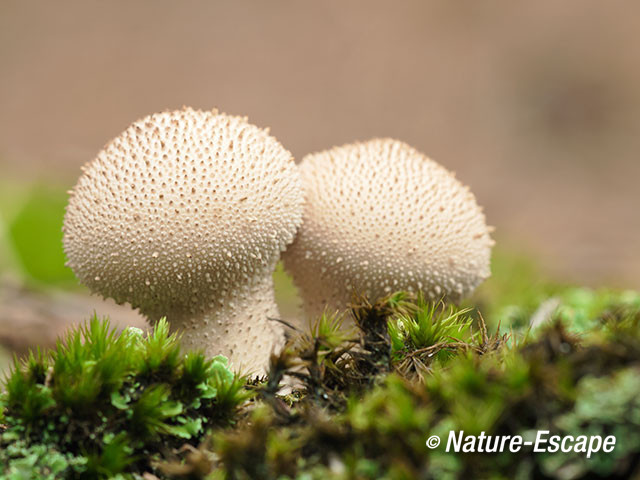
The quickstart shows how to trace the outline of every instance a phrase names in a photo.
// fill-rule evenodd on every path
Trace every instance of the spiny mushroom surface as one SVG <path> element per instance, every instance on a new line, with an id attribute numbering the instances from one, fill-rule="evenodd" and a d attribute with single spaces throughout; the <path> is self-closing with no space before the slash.
<path id="1" fill-rule="evenodd" d="M 201 111 L 185 108 L 151 115 L 136 122 L 103 148 L 95 160 L 84 167 L 83 174 L 71 192 L 65 217 L 63 242 L 69 265 L 81 281 L 93 291 L 122 303 L 127 302 L 154 322 L 165 315 L 174 329 L 181 329 L 185 347 L 228 356 L 235 367 L 259 373 L 267 366 L 269 354 L 283 342 L 282 329 L 267 318 L 278 317 L 273 291 L 272 274 L 281 252 L 293 239 L 302 217 L 303 196 L 299 176 L 291 154 L 267 131 L 248 123 L 246 119 L 212 111 Z"/>
<path id="2" fill-rule="evenodd" d="M 364 295 L 373 302 L 394 291 L 422 292 L 429 298 L 456 301 L 467 295 L 490 274 L 490 252 L 493 245 L 482 209 L 477 205 L 474 195 L 446 169 L 406 144 L 392 139 L 375 139 L 367 142 L 351 144 L 306 156 L 299 165 L 306 198 L 302 225 L 294 242 L 283 255 L 284 264 L 302 294 L 306 315 L 316 317 L 327 307 L 331 310 L 343 309 L 358 295 Z"/>

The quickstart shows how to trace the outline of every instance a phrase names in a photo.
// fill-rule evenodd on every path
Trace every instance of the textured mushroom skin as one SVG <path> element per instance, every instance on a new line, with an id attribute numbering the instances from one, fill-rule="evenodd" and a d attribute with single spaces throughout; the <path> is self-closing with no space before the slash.
<path id="1" fill-rule="evenodd" d="M 268 365 L 270 354 L 281 349 L 284 344 L 284 332 L 281 324 L 275 321 L 279 316 L 274 296 L 273 278 L 269 275 L 257 277 L 254 281 L 237 289 L 227 298 L 217 299 L 218 307 L 214 309 L 200 312 L 196 314 L 173 314 L 171 325 L 179 326 L 182 333 L 182 345 L 190 350 L 202 349 L 204 344 L 206 353 L 211 356 L 222 352 L 232 360 L 234 368 L 247 373 L 266 373 L 265 367 Z"/>
<path id="2" fill-rule="evenodd" d="M 271 276 L 281 252 L 292 240 L 301 221 L 303 197 L 298 173 L 291 154 L 267 131 L 248 123 L 246 119 L 211 111 L 198 111 L 186 108 L 151 115 L 134 123 L 102 150 L 94 161 L 82 168 L 84 172 L 71 193 L 65 219 L 63 242 L 69 265 L 81 281 L 93 291 L 121 303 L 128 302 L 153 321 L 166 316 L 174 328 L 185 328 L 184 343 L 212 354 L 227 354 L 233 364 L 263 371 L 266 358 L 278 342 L 281 331 L 267 316 L 278 317 L 273 297 Z M 261 341 L 256 349 L 256 337 Z"/>
<path id="3" fill-rule="evenodd" d="M 358 295 L 364 295 L 373 301 L 395 291 L 423 292 L 429 299 L 444 298 L 455 302 L 472 292 L 490 273 L 490 254 L 493 243 L 481 208 L 477 205 L 474 195 L 446 169 L 406 144 L 392 139 L 375 139 L 367 142 L 351 144 L 306 156 L 299 165 L 306 198 L 302 225 L 295 240 L 283 256 L 285 267 L 292 276 L 303 298 L 304 309 L 308 316 L 316 317 L 327 307 L 331 310 L 343 310 Z"/>

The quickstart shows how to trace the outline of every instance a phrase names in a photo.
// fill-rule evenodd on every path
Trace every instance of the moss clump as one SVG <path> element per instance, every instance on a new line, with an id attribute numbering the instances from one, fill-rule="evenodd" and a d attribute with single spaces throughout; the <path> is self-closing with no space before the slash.
<path id="1" fill-rule="evenodd" d="M 232 479 L 560 478 L 565 479 L 599 477 L 628 478 L 640 473 L 640 295 L 568 289 L 560 293 L 558 308 L 534 332 L 525 327 L 502 333 L 498 324 L 490 332 L 479 312 L 397 293 L 372 305 L 364 299 L 343 315 L 323 315 L 309 332 L 296 332 L 281 354 L 272 357 L 269 377 L 245 383 L 230 373 L 221 359 L 206 360 L 200 355 L 181 356 L 163 321 L 147 339 L 135 331 L 117 335 L 95 320 L 72 334 L 49 355 L 35 353 L 17 366 L 7 380 L 0 461 L 7 478 L 87 478 Z M 525 448 L 519 453 L 446 453 L 445 446 L 450 431 L 489 436 L 519 435 L 530 440 L 539 429 L 555 435 L 616 435 L 614 453 L 537 453 Z M 429 449 L 424 442 L 434 434 L 443 440 L 438 448 Z M 355 321 L 354 330 L 345 329 L 342 319 L 348 315 Z"/>
<path id="2" fill-rule="evenodd" d="M 16 360 L 13 370 L 6 379 L 6 390 L 0 397 L 1 422 L 6 424 L 0 436 L 0 478 L 16 479 L 29 478 L 111 478 L 115 476 L 156 471 L 155 463 L 162 459 L 164 452 L 185 444 L 197 445 L 206 432 L 215 427 L 229 426 L 234 422 L 239 405 L 247 398 L 243 379 L 230 372 L 223 356 L 209 359 L 198 353 L 181 354 L 177 336 L 169 334 L 168 323 L 162 319 L 146 337 L 140 330 L 130 329 L 118 334 L 107 322 L 95 318 L 71 332 L 50 353 L 33 352 L 23 361 Z"/>
<path id="3" fill-rule="evenodd" d="M 640 473 L 640 427 L 640 310 L 609 304 L 594 316 L 590 329 L 577 334 L 565 325 L 571 321 L 564 311 L 534 333 L 527 331 L 489 335 L 481 318 L 473 320 L 467 316 L 469 312 L 396 295 L 377 305 L 364 305 L 353 310 L 359 331 L 349 337 L 325 316 L 311 334 L 300 336 L 281 358 L 274 359 L 272 375 L 293 376 L 302 382 L 300 395 L 288 402 L 267 401 L 233 432 L 217 432 L 207 449 L 220 459 L 207 478 L 536 478 L 583 478 L 595 475 L 623 478 Z M 444 448 L 450 430 L 470 435 L 520 435 L 529 440 L 536 430 L 547 430 L 556 435 L 617 435 L 615 455 L 600 453 L 587 460 L 583 454 L 540 454 L 526 449 L 519 453 L 447 453 Z M 362 318 L 384 320 L 387 334 L 363 329 Z M 433 434 L 443 439 L 439 448 L 428 450 L 424 441 Z"/>

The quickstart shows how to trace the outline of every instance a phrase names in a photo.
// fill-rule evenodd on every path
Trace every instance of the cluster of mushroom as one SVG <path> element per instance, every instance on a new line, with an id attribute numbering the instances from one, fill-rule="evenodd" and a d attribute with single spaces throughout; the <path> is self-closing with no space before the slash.
<path id="1" fill-rule="evenodd" d="M 433 298 L 445 297 L 455 302 L 472 291 L 489 273 L 491 241 L 485 219 L 472 194 L 448 171 L 404 143 L 384 138 L 307 155 L 297 167 L 291 154 L 268 131 L 250 124 L 245 118 L 186 108 L 151 115 L 136 122 L 104 147 L 97 157 L 83 168 L 83 174 L 71 192 L 65 217 L 63 241 L 70 268 L 92 291 L 138 309 L 152 322 L 166 316 L 174 329 L 181 331 L 184 347 L 228 356 L 234 367 L 258 374 L 266 372 L 270 354 L 283 345 L 284 337 L 275 301 L 272 274 L 283 252 L 284 264 L 302 294 L 306 315 L 313 318 L 326 308 L 343 309 L 357 293 L 374 300 L 396 290 L 421 291 Z"/>

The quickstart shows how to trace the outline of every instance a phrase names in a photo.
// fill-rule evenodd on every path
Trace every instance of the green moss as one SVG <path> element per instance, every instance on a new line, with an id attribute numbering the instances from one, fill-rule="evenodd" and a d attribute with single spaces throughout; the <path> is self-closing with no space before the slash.
<path id="1" fill-rule="evenodd" d="M 564 290 L 565 286 L 552 280 L 541 271 L 531 256 L 509 248 L 495 248 L 492 253 L 491 266 L 491 277 L 482 284 L 465 304 L 478 309 L 485 317 L 489 326 L 495 328 L 500 324 L 505 332 L 509 329 L 527 328 L 530 317 L 544 301 Z"/>
<path id="2" fill-rule="evenodd" d="M 448 309 L 397 295 L 378 305 L 365 304 L 352 312 L 360 329 L 356 337 L 342 337 L 334 319 L 323 317 L 311 334 L 301 336 L 287 352 L 287 360 L 273 362 L 280 375 L 291 375 L 302 381 L 300 399 L 287 405 L 269 401 L 235 432 L 217 432 L 209 451 L 215 452 L 220 463 L 212 465 L 210 478 L 575 478 L 591 476 L 631 476 L 640 457 L 637 433 L 640 360 L 640 309 L 611 310 L 618 299 L 603 303 L 604 310 L 592 311 L 594 327 L 576 335 L 558 318 L 517 341 L 507 342 L 506 335 L 488 334 L 485 327 L 472 334 L 465 310 Z M 444 445 L 430 451 L 424 443 L 431 434 L 446 439 L 450 430 L 479 435 L 521 435 L 528 439 L 535 430 L 547 430 L 562 435 L 615 433 L 624 440 L 614 456 L 600 454 L 588 460 L 578 455 L 544 455 L 531 452 L 484 454 L 460 454 L 444 452 Z M 444 361 L 416 376 L 413 370 L 397 368 L 410 356 L 439 344 L 452 347 Z M 373 325 L 361 319 L 387 319 L 390 335 L 366 329 Z M 396 322 L 413 321 L 411 328 L 436 333 L 413 336 Z M 384 342 L 393 353 L 385 364 L 384 347 Z M 367 371 L 373 376 L 364 382 L 360 374 Z M 333 380 L 338 373 L 343 383 Z"/>
<path id="3" fill-rule="evenodd" d="M 3 478 L 138 478 L 145 473 L 164 479 L 283 479 L 514 478 L 588 478 L 593 476 L 626 478 L 635 474 L 640 460 L 640 304 L 637 293 L 567 289 L 556 293 L 559 303 L 546 322 L 532 332 L 525 326 L 508 334 L 486 326 L 483 316 L 474 316 L 470 310 L 397 293 L 372 305 L 365 300 L 343 315 L 323 315 L 308 332 L 296 332 L 280 355 L 272 356 L 269 377 L 247 383 L 230 372 L 223 358 L 207 359 L 198 354 L 183 355 L 164 321 L 147 338 L 134 329 L 119 335 L 97 319 L 68 334 L 51 353 L 34 352 L 16 365 L 6 384 L 0 463 L 8 473 Z M 447 453 L 443 447 L 451 430 L 469 435 L 520 435 L 528 439 L 541 429 L 557 435 L 616 435 L 619 442 L 613 454 L 597 454 L 588 459 L 579 454 L 535 453 L 530 448 L 517 453 Z M 428 449 L 424 441 L 436 434 L 443 440 L 438 448 Z M 354 321 L 354 329 L 345 328 L 345 320 Z"/>
<path id="4" fill-rule="evenodd" d="M 107 322 L 94 319 L 72 331 L 50 352 L 35 351 L 22 361 L 17 360 L 5 383 L 6 391 L 0 398 L 6 429 L 0 436 L 0 464 L 7 478 L 28 478 L 26 471 L 38 478 L 111 478 L 115 474 L 154 471 L 153 463 L 161 458 L 163 449 L 188 443 L 197 444 L 210 429 L 232 425 L 238 408 L 247 399 L 248 393 L 243 388 L 244 380 L 229 371 L 224 356 L 208 360 L 200 353 L 181 354 L 177 336 L 170 334 L 167 321 L 161 320 L 147 337 L 134 328 L 118 334 Z"/>

